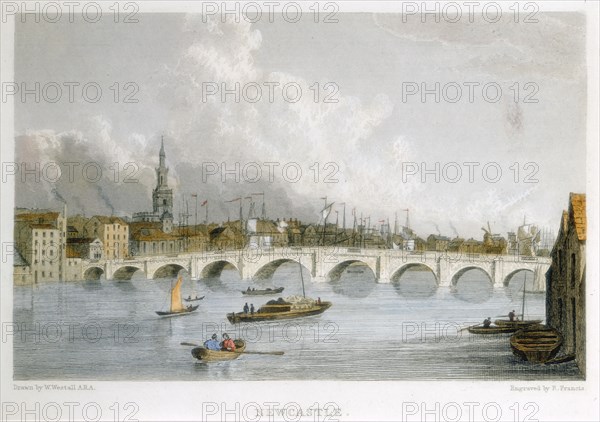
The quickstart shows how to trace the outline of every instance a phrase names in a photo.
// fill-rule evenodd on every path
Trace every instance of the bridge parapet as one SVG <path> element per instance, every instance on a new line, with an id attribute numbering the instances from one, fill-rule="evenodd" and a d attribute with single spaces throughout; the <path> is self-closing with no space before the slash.
<path id="1" fill-rule="evenodd" d="M 169 266 L 174 270 L 185 269 L 192 278 L 201 278 L 203 272 L 207 267 L 216 263 L 228 263 L 238 270 L 242 279 L 252 279 L 260 270 L 262 275 L 269 274 L 284 262 L 296 262 L 307 268 L 313 282 L 324 282 L 339 277 L 344 268 L 353 263 L 360 262 L 368 266 L 373 273 L 378 283 L 396 282 L 405 270 L 412 266 L 419 265 L 428 268 L 435 276 L 439 286 L 451 286 L 463 272 L 471 268 L 479 268 L 487 274 L 494 286 L 500 287 L 506 285 L 514 273 L 520 270 L 529 270 L 536 274 L 536 289 L 545 290 L 545 284 L 539 276 L 548 269 L 552 259 L 545 257 L 529 257 L 506 255 L 469 254 L 425 251 L 419 252 L 384 249 L 373 249 L 330 247 L 288 247 L 284 248 L 255 249 L 249 248 L 238 250 L 210 251 L 198 253 L 181 253 L 176 255 L 136 257 L 132 259 L 90 261 L 82 259 L 82 276 L 89 270 L 96 274 L 101 270 L 107 279 L 112 279 L 118 271 L 138 269 L 144 272 L 148 278 L 153 278 L 159 269 Z"/>

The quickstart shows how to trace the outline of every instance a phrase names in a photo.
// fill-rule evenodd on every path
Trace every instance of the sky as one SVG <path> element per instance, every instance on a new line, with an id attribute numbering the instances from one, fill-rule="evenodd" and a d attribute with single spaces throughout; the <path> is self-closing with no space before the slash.
<path id="1" fill-rule="evenodd" d="M 348 225 L 352 222 L 351 211 L 370 218 L 370 222 L 404 220 L 408 208 L 411 226 L 422 235 L 439 232 L 444 235 L 481 238 L 488 220 L 496 233 L 512 231 L 525 220 L 557 231 L 562 210 L 567 207 L 569 192 L 586 192 L 586 83 L 585 16 L 574 13 L 538 13 L 538 23 L 498 22 L 423 23 L 394 14 L 339 13 L 337 23 L 316 23 L 307 18 L 294 25 L 283 20 L 238 23 L 198 14 L 140 14 L 136 24 L 114 23 L 109 19 L 95 23 L 17 23 L 15 37 L 15 80 L 29 88 L 37 81 L 53 96 L 52 82 L 64 87 L 60 101 L 15 101 L 16 161 L 47 170 L 37 182 L 31 175 L 16 181 L 16 206 L 61 208 L 56 192 L 67 201 L 69 213 L 129 215 L 150 209 L 161 138 L 165 141 L 170 186 L 174 188 L 176 220 L 184 197 L 194 220 L 196 193 L 200 202 L 209 199 L 209 220 L 219 222 L 239 216 L 238 205 L 226 201 L 264 191 L 269 218 L 295 217 L 307 222 L 317 222 L 326 196 L 340 216 L 345 202 Z M 233 89 L 238 82 L 251 101 L 258 85 L 263 95 L 257 102 L 207 94 L 207 87 Z M 102 97 L 95 103 L 83 100 L 80 86 L 93 82 L 102 88 Z M 281 87 L 286 85 L 303 89 L 297 102 L 285 101 Z M 411 90 L 434 89 L 438 82 L 440 96 L 413 94 Z M 68 82 L 77 82 L 73 103 L 68 100 Z M 63 172 L 58 181 L 49 163 L 58 162 Z M 64 163 L 75 163 L 72 180 Z M 273 101 L 269 101 L 268 86 L 275 86 Z M 473 100 L 469 101 L 469 86 L 473 87 Z M 124 102 L 127 94 L 137 103 Z M 463 95 L 456 101 L 457 86 Z"/>

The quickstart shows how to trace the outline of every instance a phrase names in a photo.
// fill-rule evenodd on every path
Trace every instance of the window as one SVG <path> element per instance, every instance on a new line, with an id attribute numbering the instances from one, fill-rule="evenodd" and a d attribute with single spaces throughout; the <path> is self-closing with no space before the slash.
<path id="1" fill-rule="evenodd" d="M 560 297 L 558 300 L 558 326 L 560 326 L 556 328 L 562 328 L 563 322 L 563 301 Z"/>
<path id="2" fill-rule="evenodd" d="M 573 289 L 575 287 L 576 277 L 577 272 L 576 269 L 576 257 L 575 253 L 572 253 L 571 256 L 571 269 L 571 277 L 570 284 Z"/>
<path id="3" fill-rule="evenodd" d="M 572 338 L 572 342 L 573 352 L 577 351 L 576 350 L 577 342 L 577 314 L 576 303 L 575 298 L 571 298 L 571 322 Z"/>
<path id="4" fill-rule="evenodd" d="M 52 277 L 52 272 L 49 272 L 49 277 Z"/>
<path id="5" fill-rule="evenodd" d="M 46 237 L 46 233 L 44 230 L 43 235 L 43 237 Z"/>
<path id="6" fill-rule="evenodd" d="M 558 270 L 559 275 L 562 275 L 563 269 L 562 254 L 562 250 L 560 249 L 558 249 L 558 256 L 557 263 L 559 271 Z"/>
<path id="7" fill-rule="evenodd" d="M 39 234 L 36 230 L 34 234 L 36 236 L 36 238 Z"/>
<path id="8" fill-rule="evenodd" d="M 45 277 L 45 271 L 42 271 L 42 277 Z"/>
<path id="9" fill-rule="evenodd" d="M 54 237 L 54 232 L 50 232 L 50 237 Z"/>

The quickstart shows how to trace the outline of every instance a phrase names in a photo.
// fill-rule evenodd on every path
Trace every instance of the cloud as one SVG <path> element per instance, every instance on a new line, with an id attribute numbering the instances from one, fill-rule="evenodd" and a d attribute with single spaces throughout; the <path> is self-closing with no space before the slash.
<path id="1" fill-rule="evenodd" d="M 153 162 L 143 148 L 129 148 L 125 145 L 143 144 L 144 140 L 138 136 L 133 136 L 130 144 L 126 141 L 112 138 L 112 124 L 98 115 L 89 121 L 85 131 L 72 131 L 56 133 L 52 130 L 30 131 L 16 138 L 16 159 L 22 171 L 15 179 L 17 206 L 58 208 L 62 206 L 61 202 L 66 201 L 69 207 L 69 214 L 91 212 L 95 214 L 122 214 L 148 209 L 153 170 L 151 166 Z M 127 178 L 138 179 L 138 183 L 125 183 Z M 28 174 L 23 172 L 24 167 L 35 172 Z"/>

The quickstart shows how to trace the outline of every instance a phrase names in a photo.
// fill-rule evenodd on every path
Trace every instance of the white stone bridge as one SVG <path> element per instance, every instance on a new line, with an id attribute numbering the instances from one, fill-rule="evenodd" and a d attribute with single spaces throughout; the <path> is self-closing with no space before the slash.
<path id="1" fill-rule="evenodd" d="M 507 286 L 514 274 L 526 269 L 534 274 L 534 290 L 545 291 L 545 273 L 550 266 L 551 258 L 504 255 L 468 254 L 426 251 L 422 252 L 414 252 L 384 249 L 366 249 L 331 246 L 332 247 L 297 247 L 219 251 L 180 254 L 167 256 L 151 256 L 122 260 L 83 261 L 81 279 L 99 279 L 102 275 L 109 280 L 128 280 L 139 270 L 149 279 L 172 277 L 182 270 L 186 270 L 193 279 L 219 277 L 225 267 L 236 269 L 243 280 L 270 278 L 279 266 L 287 262 L 295 262 L 305 267 L 314 282 L 336 281 L 348 266 L 358 263 L 365 265 L 374 273 L 376 283 L 396 282 L 407 269 L 417 266 L 423 266 L 429 269 L 435 276 L 438 286 L 454 287 L 462 274 L 471 269 L 480 269 L 488 276 L 491 283 L 496 287 Z"/>

